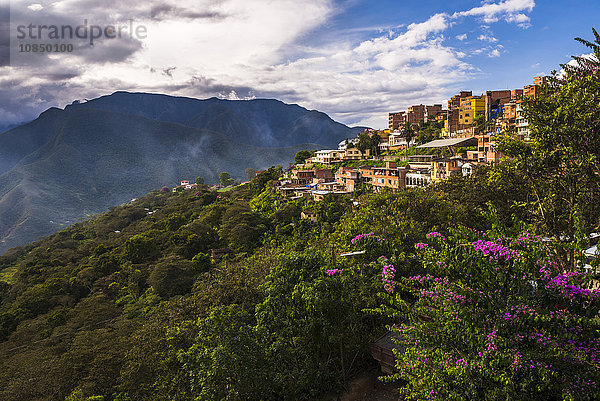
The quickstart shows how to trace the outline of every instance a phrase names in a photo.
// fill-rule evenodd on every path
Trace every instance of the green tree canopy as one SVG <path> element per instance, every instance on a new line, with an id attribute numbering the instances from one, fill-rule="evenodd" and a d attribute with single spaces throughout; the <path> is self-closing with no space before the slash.
<path id="1" fill-rule="evenodd" d="M 252 168 L 248 167 L 250 168 L 246 168 L 245 171 L 247 178 L 249 181 L 253 179 L 256 175 L 256 170 Z"/>
<path id="2" fill-rule="evenodd" d="M 295 164 L 303 164 L 305 160 L 313 155 L 313 152 L 306 150 L 299 150 L 295 155 L 294 160 Z"/>
<path id="3" fill-rule="evenodd" d="M 600 75 L 597 70 L 591 73 L 580 70 L 571 70 L 567 77 L 554 76 L 542 96 L 528 100 L 525 109 L 525 116 L 528 120 L 531 131 L 531 143 L 525 144 L 507 135 L 501 140 L 500 149 L 512 158 L 503 169 L 511 169 L 515 173 L 521 175 L 531 189 L 530 210 L 538 226 L 539 231 L 556 237 L 563 236 L 570 240 L 575 238 L 579 220 L 590 231 L 600 227 L 600 132 Z"/>
<path id="4" fill-rule="evenodd" d="M 231 177 L 231 175 L 227 172 L 221 172 L 218 177 L 221 185 L 226 187 L 234 184 L 235 182 Z"/>

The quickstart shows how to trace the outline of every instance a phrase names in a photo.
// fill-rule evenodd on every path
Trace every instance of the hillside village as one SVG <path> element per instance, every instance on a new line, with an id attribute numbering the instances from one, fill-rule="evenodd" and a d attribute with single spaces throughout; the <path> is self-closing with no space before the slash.
<path id="1" fill-rule="evenodd" d="M 529 141 L 529 125 L 524 116 L 524 101 L 541 96 L 547 83 L 546 77 L 535 77 L 533 84 L 520 89 L 487 91 L 480 95 L 475 95 L 470 91 L 462 91 L 448 100 L 447 109 L 443 109 L 441 104 L 431 105 L 413 105 L 406 111 L 389 113 L 389 127 L 383 130 L 368 129 L 354 138 L 341 142 L 337 149 L 318 149 L 302 162 L 290 167 L 285 175 L 276 184 L 276 190 L 286 197 L 291 198 L 312 197 L 317 202 L 330 193 L 336 196 L 350 194 L 360 187 L 376 191 L 386 188 L 393 190 L 410 187 L 422 187 L 457 174 L 468 176 L 476 165 L 497 163 L 504 155 L 494 146 L 497 135 L 508 133 L 523 141 Z"/>

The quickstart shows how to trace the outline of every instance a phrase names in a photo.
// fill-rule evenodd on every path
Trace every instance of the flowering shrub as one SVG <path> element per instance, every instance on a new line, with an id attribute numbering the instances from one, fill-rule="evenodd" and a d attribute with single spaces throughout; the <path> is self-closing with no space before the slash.
<path id="1" fill-rule="evenodd" d="M 501 243 L 497 242 L 479 240 L 472 243 L 475 249 L 482 252 L 484 256 L 488 256 L 492 260 L 502 260 L 509 261 L 514 258 L 518 257 L 518 252 L 502 245 Z"/>
<path id="2" fill-rule="evenodd" d="M 329 277 L 335 276 L 335 275 L 343 272 L 343 270 L 339 269 L 330 269 L 326 271 L 326 272 Z"/>
<path id="3" fill-rule="evenodd" d="M 394 266 L 390 264 L 388 265 L 384 265 L 382 275 L 382 280 L 385 290 L 389 292 L 393 292 L 395 285 L 394 280 L 396 272 L 396 270 Z"/>
<path id="4" fill-rule="evenodd" d="M 429 247 L 429 245 L 425 243 L 420 243 L 422 242 L 415 244 L 415 248 L 418 250 L 422 250 Z"/>
<path id="5" fill-rule="evenodd" d="M 433 238 L 437 238 L 435 237 L 442 239 L 440 240 L 444 240 L 446 239 L 445 236 L 438 232 L 431 232 L 426 235 L 426 238 L 430 239 Z"/>
<path id="6" fill-rule="evenodd" d="M 583 272 L 567 272 L 537 237 L 524 234 L 516 238 L 493 238 L 468 231 L 455 233 L 448 238 L 432 233 L 427 236 L 432 244 L 416 246 L 427 274 L 389 280 L 384 269 L 384 290 L 407 293 L 417 300 L 409 303 L 396 296 L 388 296 L 396 311 L 389 316 L 403 316 L 404 322 L 397 326 L 403 351 L 397 355 L 397 371 L 386 380 L 404 380 L 403 395 L 409 400 L 488 399 L 537 400 L 591 400 L 600 398 L 600 325 L 596 317 L 600 308 L 600 291 L 591 288 L 591 276 Z"/>
<path id="7" fill-rule="evenodd" d="M 368 263 L 374 260 L 379 256 L 383 254 L 387 255 L 391 257 L 394 252 L 393 245 L 382 236 L 373 232 L 366 233 L 357 235 L 350 240 L 351 245 L 350 249 L 354 251 L 365 251 L 360 260 L 365 263 Z"/>
<path id="8" fill-rule="evenodd" d="M 364 234 L 360 234 L 355 237 L 351 240 L 351 243 L 354 244 L 364 239 L 374 235 L 373 231 L 369 233 Z"/>

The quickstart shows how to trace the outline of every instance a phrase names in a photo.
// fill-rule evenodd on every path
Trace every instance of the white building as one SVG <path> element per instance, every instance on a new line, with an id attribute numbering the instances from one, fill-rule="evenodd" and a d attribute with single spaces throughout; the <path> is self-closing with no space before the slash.
<path id="1" fill-rule="evenodd" d="M 405 138 L 399 133 L 394 133 L 389 136 L 388 141 L 388 147 L 405 146 L 407 148 L 408 144 Z"/>
<path id="2" fill-rule="evenodd" d="M 465 177 L 471 177 L 473 169 L 473 167 L 471 163 L 464 163 L 462 167 L 462 175 Z"/>
<path id="3" fill-rule="evenodd" d="M 520 102 L 516 107 L 516 118 L 515 123 L 516 125 L 517 135 L 524 140 L 529 140 L 530 136 L 530 132 L 529 123 L 526 118 L 525 120 L 523 107 Z"/>
<path id="4" fill-rule="evenodd" d="M 430 172 L 427 170 L 416 170 L 406 174 L 406 187 L 424 187 L 428 185 L 432 182 Z"/>
<path id="5" fill-rule="evenodd" d="M 312 162 L 316 164 L 325 164 L 325 165 L 340 161 L 343 158 L 344 152 L 339 150 L 318 150 L 312 158 Z"/>

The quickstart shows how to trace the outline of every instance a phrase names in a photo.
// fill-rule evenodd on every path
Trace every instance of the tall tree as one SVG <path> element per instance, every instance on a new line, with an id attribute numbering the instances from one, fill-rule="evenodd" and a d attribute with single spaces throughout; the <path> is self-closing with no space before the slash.
<path id="1" fill-rule="evenodd" d="M 253 179 L 256 175 L 256 170 L 252 168 L 246 168 L 245 171 L 247 178 L 249 181 Z"/>
<path id="2" fill-rule="evenodd" d="M 367 150 L 372 148 L 372 144 L 371 137 L 365 132 L 359 134 L 357 143 L 356 144 L 356 148 L 364 154 Z"/>
<path id="3" fill-rule="evenodd" d="M 532 199 L 530 209 L 538 224 L 541 232 L 566 239 L 574 239 L 582 224 L 588 232 L 600 229 L 600 117 L 600 73 L 596 70 L 569 67 L 567 77 L 561 77 L 556 75 L 550 79 L 550 86 L 542 96 L 527 101 L 524 111 L 530 125 L 532 143 L 524 144 L 508 137 L 503 138 L 501 145 L 503 152 L 513 158 L 509 165 L 527 180 L 532 191 Z"/>
<path id="4" fill-rule="evenodd" d="M 297 164 L 301 164 L 305 162 L 306 159 L 312 156 L 313 152 L 306 150 L 301 150 L 297 152 L 294 158 L 294 162 Z"/>
<path id="5" fill-rule="evenodd" d="M 592 50 L 592 54 L 587 56 L 572 56 L 573 60 L 576 62 L 575 65 L 567 64 L 562 66 L 565 71 L 570 74 L 582 75 L 583 74 L 590 74 L 596 72 L 600 66 L 600 35 L 593 27 L 592 31 L 595 37 L 594 43 L 579 37 L 574 39 Z"/>
<path id="6" fill-rule="evenodd" d="M 229 186 L 233 184 L 234 182 L 234 180 L 233 180 L 228 172 L 221 172 L 218 177 L 221 185 L 224 186 Z"/>
<path id="7" fill-rule="evenodd" d="M 411 141 L 415 138 L 416 134 L 410 122 L 407 122 L 402 132 L 402 134 L 407 143 L 407 146 L 410 147 L 410 145 Z"/>
<path id="8" fill-rule="evenodd" d="M 370 137 L 371 141 L 371 150 L 373 155 L 379 155 L 380 151 L 379 148 L 379 144 L 380 144 L 382 140 L 379 134 L 375 133 Z"/>

